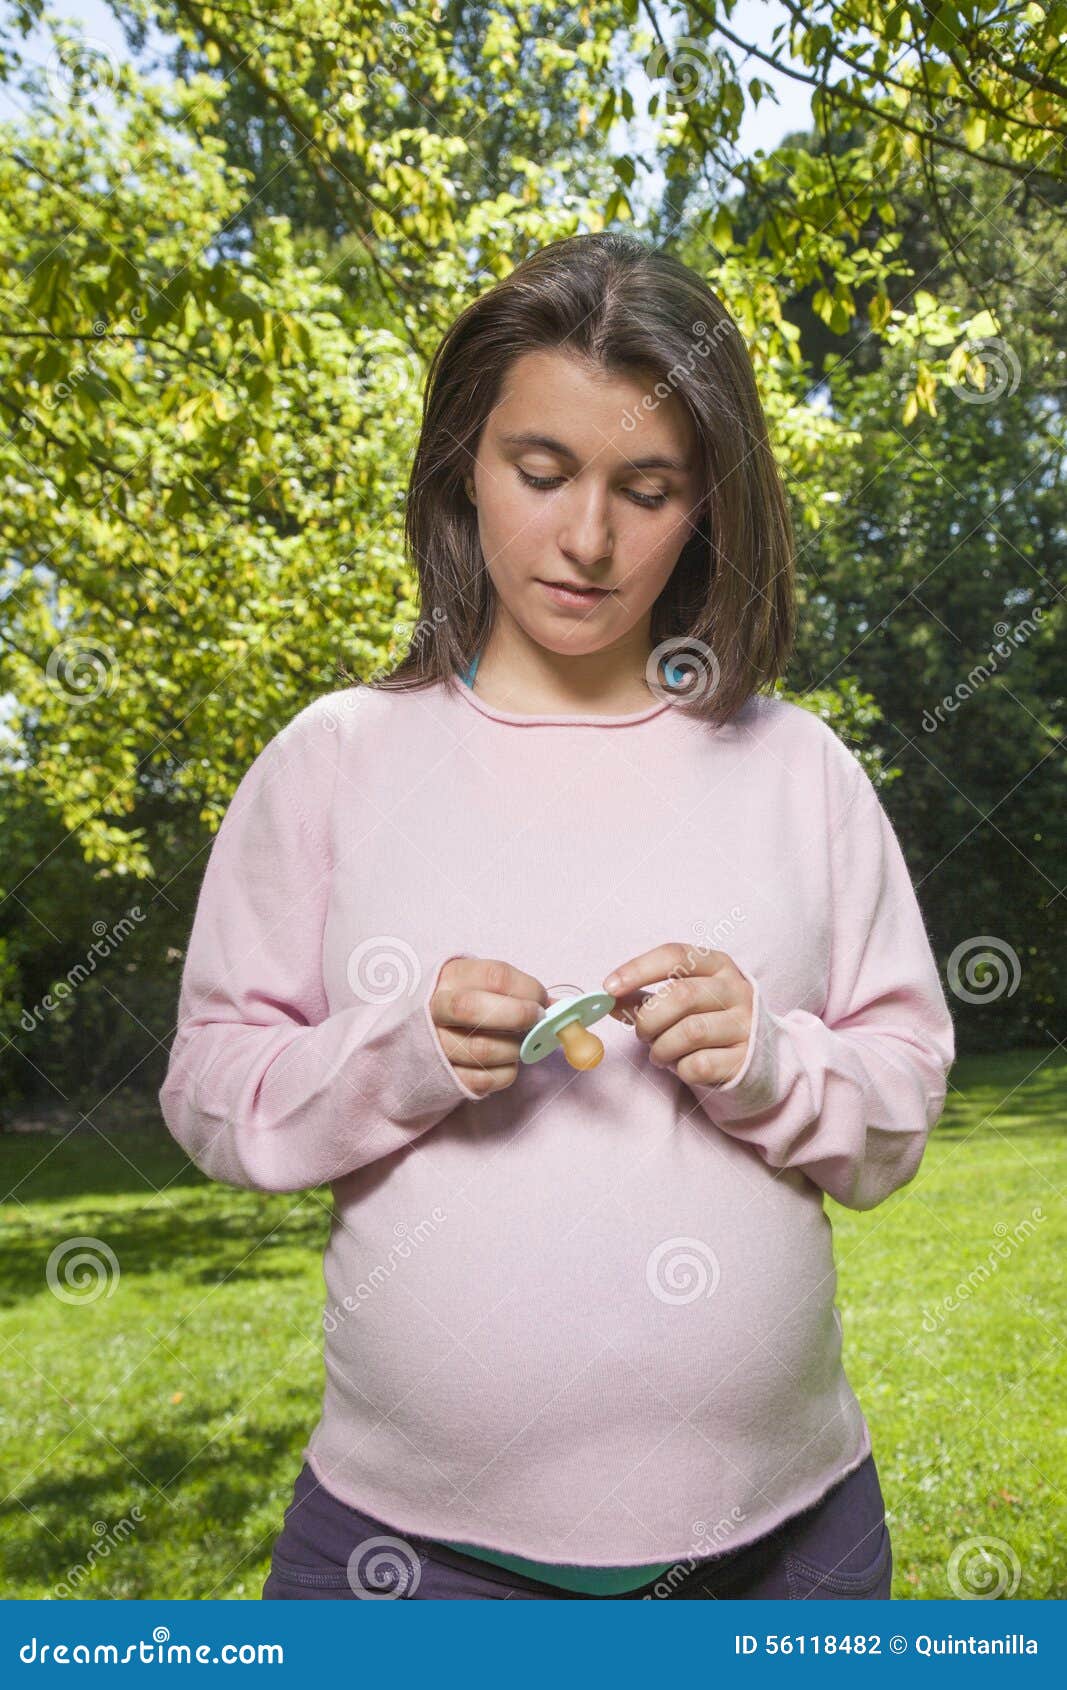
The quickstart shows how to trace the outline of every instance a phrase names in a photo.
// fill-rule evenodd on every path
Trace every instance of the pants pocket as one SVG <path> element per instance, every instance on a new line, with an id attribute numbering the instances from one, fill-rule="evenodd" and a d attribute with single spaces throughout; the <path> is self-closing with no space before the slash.
<path id="1" fill-rule="evenodd" d="M 883 1523 L 877 1551 L 865 1566 L 847 1570 L 819 1564 L 798 1550 L 790 1548 L 786 1552 L 786 1574 L 790 1599 L 826 1599 L 841 1600 L 889 1599 L 892 1580 L 892 1549 L 888 1527 Z"/>

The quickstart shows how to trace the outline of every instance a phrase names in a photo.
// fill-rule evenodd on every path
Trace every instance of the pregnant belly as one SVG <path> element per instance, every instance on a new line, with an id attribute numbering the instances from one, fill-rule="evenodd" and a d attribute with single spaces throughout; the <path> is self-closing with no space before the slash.
<path id="1" fill-rule="evenodd" d="M 560 1462 L 560 1452 L 587 1449 L 591 1427 L 620 1470 L 657 1440 L 702 1437 L 728 1461 L 742 1458 L 755 1430 L 773 1441 L 797 1415 L 797 1404 L 834 1404 L 842 1381 L 831 1231 L 817 1191 L 801 1175 L 771 1173 L 745 1149 L 687 1125 L 657 1145 L 631 1146 L 627 1157 L 609 1140 L 570 1150 L 568 1169 L 537 1164 L 520 1140 L 501 1147 L 491 1172 L 480 1159 L 445 1153 L 418 1166 L 418 1148 L 397 1161 L 387 1180 L 350 1193 L 338 1212 L 326 1256 L 325 1356 L 331 1390 L 367 1428 L 380 1416 L 460 1485 L 471 1486 L 497 1462 Z"/>

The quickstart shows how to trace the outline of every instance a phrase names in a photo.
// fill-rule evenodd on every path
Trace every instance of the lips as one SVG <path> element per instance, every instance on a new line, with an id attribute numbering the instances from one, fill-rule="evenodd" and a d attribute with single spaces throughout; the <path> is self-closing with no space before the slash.
<path id="1" fill-rule="evenodd" d="M 538 583 L 544 586 L 558 602 L 567 602 L 580 605 L 589 605 L 597 603 L 611 595 L 611 589 L 589 587 L 565 581 L 550 581 L 541 579 Z"/>

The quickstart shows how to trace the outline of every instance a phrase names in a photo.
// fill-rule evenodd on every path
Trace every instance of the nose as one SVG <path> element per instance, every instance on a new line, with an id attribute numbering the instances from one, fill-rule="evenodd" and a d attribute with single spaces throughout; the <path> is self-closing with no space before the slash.
<path id="1" fill-rule="evenodd" d="M 614 539 L 610 522 L 610 507 L 606 487 L 592 481 L 583 489 L 576 480 L 567 491 L 565 503 L 561 505 L 563 516 L 558 538 L 561 548 L 575 563 L 589 569 L 611 555 Z"/>

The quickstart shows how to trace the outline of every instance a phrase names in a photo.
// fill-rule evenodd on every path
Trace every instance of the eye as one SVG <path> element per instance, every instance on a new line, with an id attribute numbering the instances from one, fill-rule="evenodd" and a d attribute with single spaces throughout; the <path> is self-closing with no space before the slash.
<path id="1" fill-rule="evenodd" d="M 525 485 L 541 490 L 552 490 L 562 481 L 563 477 L 536 477 L 529 474 L 520 467 L 516 466 L 518 475 Z M 628 488 L 627 495 L 636 503 L 644 508 L 657 509 L 666 503 L 668 495 L 666 493 L 653 496 L 640 494 Z"/>
<path id="2" fill-rule="evenodd" d="M 520 478 L 526 485 L 543 490 L 547 490 L 557 486 L 562 477 L 548 478 L 536 477 L 527 473 L 520 467 L 516 466 Z"/>

